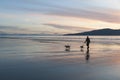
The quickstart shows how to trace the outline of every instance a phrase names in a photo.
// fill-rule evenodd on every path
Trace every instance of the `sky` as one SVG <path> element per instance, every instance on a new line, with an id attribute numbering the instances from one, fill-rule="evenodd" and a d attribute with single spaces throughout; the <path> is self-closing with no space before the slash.
<path id="1" fill-rule="evenodd" d="M 36 34 L 58 34 L 75 33 L 93 30 L 96 29 L 110 28 L 113 29 L 120 29 L 120 0 L 0 0 L 0 32 L 11 33 L 17 33 Z"/>

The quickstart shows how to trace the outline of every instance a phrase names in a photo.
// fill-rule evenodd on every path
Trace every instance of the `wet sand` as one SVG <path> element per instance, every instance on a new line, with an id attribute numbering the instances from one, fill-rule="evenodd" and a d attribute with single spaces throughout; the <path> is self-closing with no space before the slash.
<path id="1" fill-rule="evenodd" d="M 69 44 L 71 44 L 71 50 L 69 51 L 65 51 L 64 45 L 66 44 L 66 41 L 62 41 L 52 40 L 45 41 L 46 39 L 42 41 L 38 39 L 14 39 L 4 38 L 0 38 L 0 80 L 119 80 L 120 78 L 120 43 L 118 42 L 120 39 L 119 37 L 117 41 L 115 40 L 110 40 L 102 41 L 98 39 L 99 43 L 98 42 L 96 38 L 96 42 L 91 43 L 90 47 L 89 52 L 87 50 L 85 46 L 83 50 L 82 52 L 79 47 L 81 43 L 76 41 L 80 39 L 78 39 L 75 41 L 70 41 Z"/>

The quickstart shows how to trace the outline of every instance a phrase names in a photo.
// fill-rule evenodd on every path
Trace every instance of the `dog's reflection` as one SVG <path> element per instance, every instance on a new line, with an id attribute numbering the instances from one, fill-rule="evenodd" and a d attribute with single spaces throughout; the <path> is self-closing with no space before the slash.
<path id="1" fill-rule="evenodd" d="M 86 60 L 87 62 L 90 58 L 90 56 L 89 49 L 87 49 L 86 54 L 86 58 L 85 56 Z"/>

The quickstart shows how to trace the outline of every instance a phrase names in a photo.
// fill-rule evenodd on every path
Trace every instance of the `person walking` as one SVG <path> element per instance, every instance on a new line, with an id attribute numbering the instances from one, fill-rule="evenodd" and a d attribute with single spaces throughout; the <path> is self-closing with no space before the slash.
<path id="1" fill-rule="evenodd" d="M 89 49 L 90 41 L 90 39 L 88 35 L 84 43 L 86 43 L 87 49 Z"/>

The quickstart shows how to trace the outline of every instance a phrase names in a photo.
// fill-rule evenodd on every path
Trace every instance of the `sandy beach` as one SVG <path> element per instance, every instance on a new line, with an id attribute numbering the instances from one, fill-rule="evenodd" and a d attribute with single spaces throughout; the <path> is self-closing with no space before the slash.
<path id="1" fill-rule="evenodd" d="M 83 49 L 81 52 L 80 45 L 83 45 L 84 39 L 85 41 L 86 36 L 53 36 L 51 37 L 11 37 L 0 38 L 0 80 L 119 80 L 120 78 L 120 37 L 118 36 L 106 36 L 108 37 L 100 36 L 91 36 L 91 42 L 89 52 L 87 50 L 85 44 Z M 65 44 L 69 44 L 71 47 L 70 51 L 65 51 L 65 49 L 64 45 L 67 45 Z"/>

